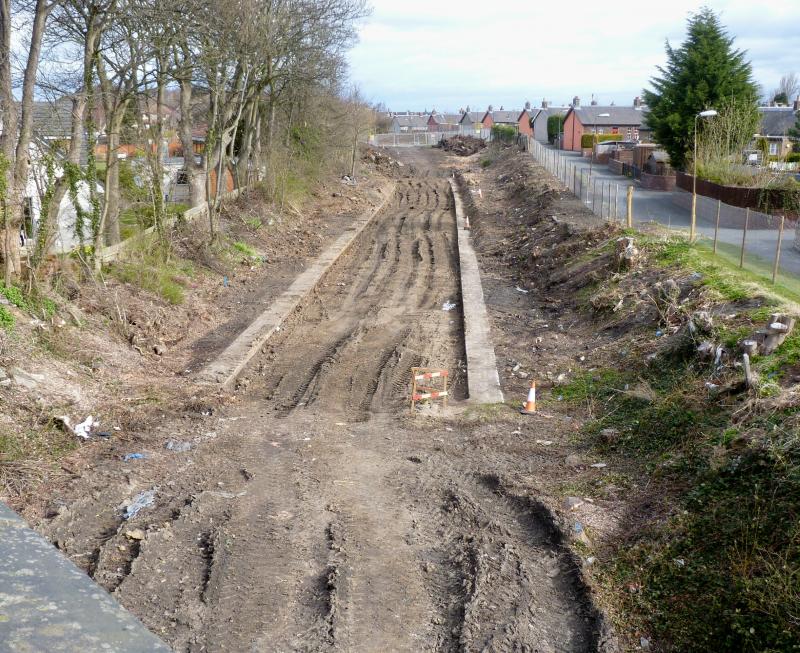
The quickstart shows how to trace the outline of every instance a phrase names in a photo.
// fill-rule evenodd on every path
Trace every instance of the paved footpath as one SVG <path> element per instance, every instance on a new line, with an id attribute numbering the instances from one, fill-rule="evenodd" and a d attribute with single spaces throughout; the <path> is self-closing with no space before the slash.
<path id="1" fill-rule="evenodd" d="M 92 653 L 96 652 L 139 653 L 170 652 L 170 648 L 151 632 L 51 544 L 32 530 L 14 511 L 0 502 L 0 650 L 23 653 Z"/>
<path id="2" fill-rule="evenodd" d="M 626 188 L 631 185 L 635 187 L 634 202 L 634 223 L 654 221 L 672 228 L 688 230 L 691 216 L 690 209 L 681 206 L 675 202 L 675 196 L 685 191 L 673 191 L 669 192 L 644 190 L 639 184 L 625 177 L 611 173 L 606 164 L 594 164 L 592 168 L 592 177 L 597 180 L 598 190 L 602 183 L 619 184 L 618 214 L 624 218 Z M 746 255 L 754 255 L 770 265 L 774 258 L 777 241 L 777 229 L 762 229 L 748 231 Z M 794 229 L 787 229 L 783 238 L 780 265 L 783 272 L 800 276 L 800 252 L 791 247 L 794 236 Z M 589 171 L 589 161 L 577 152 L 559 151 L 560 155 L 566 158 L 569 166 L 575 165 L 585 181 Z M 743 230 L 731 228 L 719 228 L 719 241 L 740 248 Z M 713 239 L 714 227 L 712 222 L 698 217 L 697 233 Z M 586 191 L 584 187 L 582 199 L 586 200 Z"/>

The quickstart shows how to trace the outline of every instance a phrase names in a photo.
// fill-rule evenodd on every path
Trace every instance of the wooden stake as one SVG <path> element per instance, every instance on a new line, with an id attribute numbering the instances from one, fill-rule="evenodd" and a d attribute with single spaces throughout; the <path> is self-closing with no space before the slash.
<path id="1" fill-rule="evenodd" d="M 781 251 L 781 247 L 784 228 L 785 216 L 782 214 L 780 223 L 779 230 L 778 238 L 774 263 L 772 274 L 772 283 L 775 284 L 779 265 Z"/>
<path id="2" fill-rule="evenodd" d="M 627 208 L 626 225 L 629 229 L 633 228 L 633 186 L 628 186 L 627 191 Z"/>

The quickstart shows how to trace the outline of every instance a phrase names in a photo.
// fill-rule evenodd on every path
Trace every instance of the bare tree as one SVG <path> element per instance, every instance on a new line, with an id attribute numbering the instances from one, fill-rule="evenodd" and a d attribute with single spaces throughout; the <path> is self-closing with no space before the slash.
<path id="1" fill-rule="evenodd" d="M 782 76 L 777 87 L 772 94 L 772 101 L 777 103 L 786 104 L 790 103 L 797 96 L 800 91 L 800 79 L 795 72 L 791 72 Z"/>

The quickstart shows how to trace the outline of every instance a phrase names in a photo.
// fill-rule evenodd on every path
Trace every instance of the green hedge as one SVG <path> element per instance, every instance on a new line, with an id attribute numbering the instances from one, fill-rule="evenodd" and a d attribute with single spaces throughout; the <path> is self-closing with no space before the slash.
<path id="1" fill-rule="evenodd" d="M 492 125 L 491 132 L 493 140 L 497 140 L 505 142 L 514 142 L 517 137 L 517 129 L 509 125 Z"/>
<path id="2" fill-rule="evenodd" d="M 623 134 L 597 134 L 589 133 L 587 134 L 583 134 L 581 138 L 581 147 L 585 149 L 593 148 L 593 138 L 595 143 L 610 141 L 619 141 L 623 140 Z"/>
<path id="3" fill-rule="evenodd" d="M 550 115 L 547 120 L 547 126 L 548 142 L 553 143 L 559 134 L 563 132 L 563 127 L 565 116 L 564 114 Z"/>

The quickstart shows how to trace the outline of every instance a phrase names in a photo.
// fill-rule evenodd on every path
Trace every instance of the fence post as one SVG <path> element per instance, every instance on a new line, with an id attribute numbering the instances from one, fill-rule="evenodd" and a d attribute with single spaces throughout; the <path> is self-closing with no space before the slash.
<path id="1" fill-rule="evenodd" d="M 618 220 L 618 205 L 619 185 L 615 183 L 614 211 L 614 221 Z"/>
<path id="2" fill-rule="evenodd" d="M 720 221 L 721 207 L 721 201 L 722 200 L 718 199 L 718 204 L 717 208 L 715 226 L 713 246 L 713 253 L 716 254 L 717 252 L 717 248 L 719 225 Z"/>
<path id="3" fill-rule="evenodd" d="M 739 267 L 743 269 L 743 264 L 745 248 L 746 238 L 747 233 L 748 229 L 750 209 L 749 210 L 749 206 L 746 210 L 745 222 L 744 225 L 742 241 Z"/>
<path id="4" fill-rule="evenodd" d="M 779 265 L 781 250 L 781 246 L 784 228 L 785 215 L 781 215 L 778 238 L 775 257 L 772 274 L 772 283 L 775 284 Z"/>
<path id="5" fill-rule="evenodd" d="M 573 167 L 573 193 L 578 194 L 576 193 L 577 187 L 577 167 L 575 164 Z"/>
<path id="6" fill-rule="evenodd" d="M 627 187 L 627 208 L 626 223 L 626 227 L 630 229 L 633 228 L 633 185 Z"/>
<path id="7" fill-rule="evenodd" d="M 591 196 L 592 194 L 591 202 L 591 206 L 592 212 L 595 212 L 596 198 L 596 193 L 597 179 L 596 176 L 593 182 L 592 181 L 591 190 Z"/>

